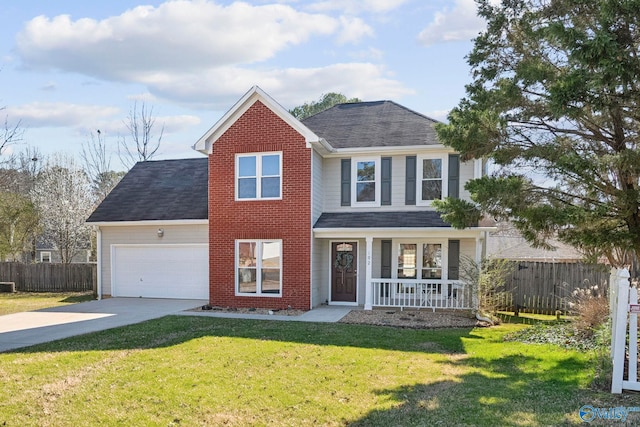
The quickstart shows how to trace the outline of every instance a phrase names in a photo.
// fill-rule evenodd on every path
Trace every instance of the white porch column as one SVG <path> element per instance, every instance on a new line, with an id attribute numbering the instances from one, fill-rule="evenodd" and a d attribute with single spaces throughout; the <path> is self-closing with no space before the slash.
<path id="1" fill-rule="evenodd" d="M 366 261 L 365 270 L 365 299 L 364 310 L 372 310 L 373 297 L 371 281 L 372 277 L 372 255 L 373 237 L 368 236 L 366 239 Z"/>
<path id="2" fill-rule="evenodd" d="M 484 241 L 483 237 L 480 233 L 475 239 L 476 244 L 475 257 L 475 262 L 478 267 L 482 269 L 482 264 L 483 256 L 485 256 L 484 249 L 483 251 Z M 479 308 L 479 289 L 476 289 L 472 296 L 472 306 L 475 311 Z M 482 270 L 480 272 L 482 275 Z"/>

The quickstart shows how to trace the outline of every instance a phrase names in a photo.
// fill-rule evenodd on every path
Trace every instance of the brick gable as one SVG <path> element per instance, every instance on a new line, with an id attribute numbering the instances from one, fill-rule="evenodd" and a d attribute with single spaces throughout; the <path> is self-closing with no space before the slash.
<path id="1" fill-rule="evenodd" d="M 258 100 L 216 141 L 209 159 L 209 207 L 210 303 L 215 306 L 230 307 L 249 307 L 282 309 L 290 306 L 296 309 L 310 309 L 311 267 L 311 149 L 306 147 L 304 138 Z M 236 239 L 282 239 L 282 295 L 278 297 L 257 297 L 235 296 L 235 243 Z M 235 201 L 235 154 L 256 153 L 269 151 L 282 151 L 282 200 Z"/>

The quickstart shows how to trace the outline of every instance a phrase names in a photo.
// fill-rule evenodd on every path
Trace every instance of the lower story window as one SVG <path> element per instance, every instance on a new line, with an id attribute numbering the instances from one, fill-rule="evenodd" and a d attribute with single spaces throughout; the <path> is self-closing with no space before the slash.
<path id="1" fill-rule="evenodd" d="M 282 242 L 278 240 L 238 240 L 236 243 L 236 269 L 237 273 L 236 282 L 236 290 L 237 294 L 252 295 L 279 296 L 281 293 L 281 277 Z"/>
<path id="2" fill-rule="evenodd" d="M 442 279 L 442 244 L 423 244 L 422 271 L 422 279 Z"/>

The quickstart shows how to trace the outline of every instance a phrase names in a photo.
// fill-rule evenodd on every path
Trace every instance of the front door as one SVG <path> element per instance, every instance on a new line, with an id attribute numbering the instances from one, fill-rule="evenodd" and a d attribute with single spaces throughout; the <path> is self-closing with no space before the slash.
<path id="1" fill-rule="evenodd" d="M 356 302 L 357 290 L 357 242 L 332 242 L 332 253 L 331 301 L 336 302 Z"/>

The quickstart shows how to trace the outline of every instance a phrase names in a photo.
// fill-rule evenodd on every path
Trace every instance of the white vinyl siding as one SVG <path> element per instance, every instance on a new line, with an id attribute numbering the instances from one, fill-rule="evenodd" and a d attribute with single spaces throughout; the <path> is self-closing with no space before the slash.
<path id="1" fill-rule="evenodd" d="M 102 274 L 102 295 L 112 295 L 111 280 L 111 249 L 113 245 L 132 244 L 208 244 L 208 224 L 188 224 L 174 225 L 167 223 L 160 223 L 156 225 L 106 226 L 101 226 L 101 253 L 102 257 L 99 274 Z M 164 234 L 162 238 L 158 238 L 157 232 L 160 227 L 164 230 Z M 203 250 L 208 251 L 206 245 Z"/>
<path id="2" fill-rule="evenodd" d="M 466 182 L 473 179 L 474 173 L 474 164 L 472 160 L 468 162 L 461 162 L 460 165 L 460 194 L 459 192 L 460 199 L 471 201 L 469 192 L 464 188 Z"/>
<path id="3" fill-rule="evenodd" d="M 316 222 L 321 215 L 324 209 L 325 187 L 323 179 L 325 175 L 323 168 L 325 163 L 320 155 L 314 151 L 312 153 L 312 171 L 313 175 L 312 180 L 312 226 Z"/>
<path id="4" fill-rule="evenodd" d="M 425 209 L 429 203 L 420 203 L 421 179 L 416 182 L 418 205 L 405 205 L 406 155 L 398 155 L 390 156 L 384 154 L 380 157 L 392 157 L 391 205 L 369 205 L 377 210 L 398 211 L 405 210 L 409 211 Z M 324 212 L 341 212 L 354 211 L 354 207 L 359 205 L 355 202 L 354 185 L 352 181 L 351 206 L 341 206 L 340 182 L 341 170 L 341 158 L 332 157 L 323 159 L 324 169 L 322 175 L 323 184 Z M 417 154 L 419 166 L 417 173 L 418 178 L 422 178 L 422 168 L 420 160 L 424 158 L 443 158 L 443 196 L 447 196 L 448 172 L 448 152 L 431 152 L 427 154 Z M 460 162 L 460 197 L 469 200 L 469 194 L 464 188 L 464 183 L 473 177 L 473 162 Z M 352 159 L 352 170 L 354 162 L 364 157 L 354 156 Z"/>

